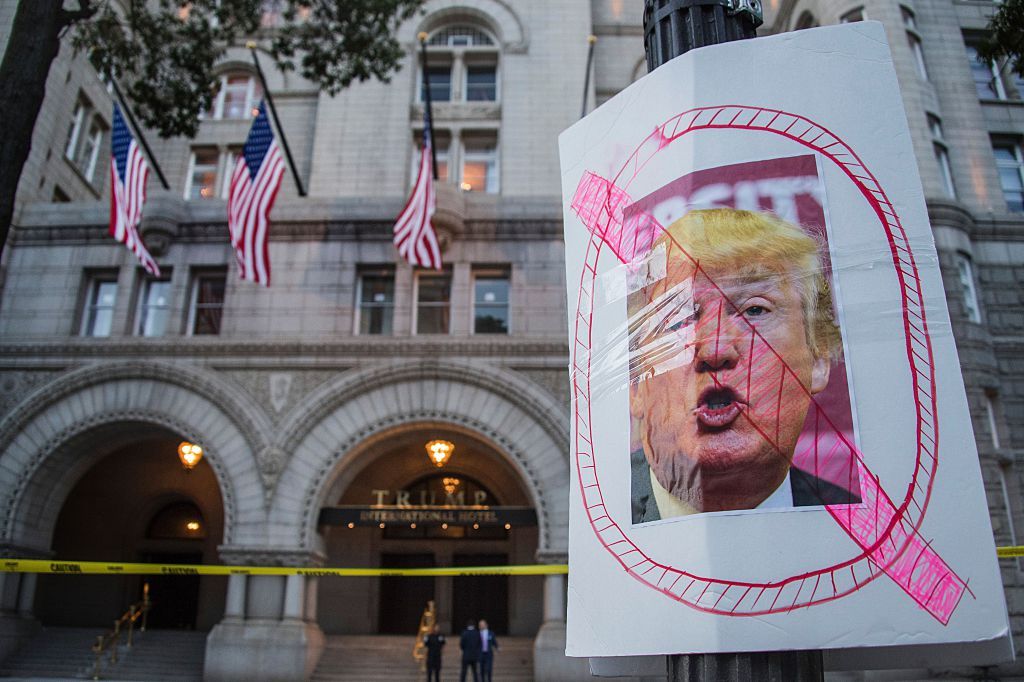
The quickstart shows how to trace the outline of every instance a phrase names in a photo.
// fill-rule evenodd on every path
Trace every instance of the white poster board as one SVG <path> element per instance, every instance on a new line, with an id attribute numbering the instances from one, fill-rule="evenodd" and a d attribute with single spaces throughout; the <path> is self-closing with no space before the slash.
<path id="1" fill-rule="evenodd" d="M 954 663 L 991 662 L 1011 657 L 1005 602 L 961 374 L 913 149 L 884 31 L 878 22 L 864 22 L 702 48 L 679 57 L 629 87 L 561 135 L 573 423 L 567 655 L 599 657 L 805 649 L 835 650 L 837 665 L 890 666 L 941 664 L 936 645 L 958 642 Z"/>

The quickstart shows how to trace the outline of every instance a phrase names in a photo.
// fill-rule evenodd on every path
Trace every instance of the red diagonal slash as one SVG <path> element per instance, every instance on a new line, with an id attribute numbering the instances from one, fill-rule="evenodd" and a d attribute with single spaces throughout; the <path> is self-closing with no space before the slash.
<path id="1" fill-rule="evenodd" d="M 681 601 L 706 611 L 730 615 L 752 615 L 782 611 L 831 600 L 857 590 L 881 571 L 940 622 L 946 624 L 968 587 L 917 532 L 928 498 L 918 504 L 911 488 L 903 505 L 897 507 L 865 465 L 860 452 L 829 419 L 777 353 L 762 339 L 758 340 L 768 348 L 768 360 L 778 364 L 780 383 L 776 388 L 759 390 L 803 390 L 811 397 L 817 432 L 808 453 L 818 466 L 833 458 L 853 459 L 859 470 L 862 505 L 825 506 L 832 517 L 862 551 L 861 555 L 848 562 L 773 583 L 741 583 L 698 576 L 652 561 L 621 532 L 605 511 L 592 454 L 589 421 L 580 422 L 581 410 L 589 410 L 589 395 L 580 380 L 589 388 L 589 294 L 581 288 L 574 357 L 578 428 L 577 441 L 577 465 L 589 518 L 601 541 L 634 577 Z M 581 181 L 570 205 L 593 236 L 584 267 L 583 281 L 596 275 L 597 252 L 607 245 L 621 262 L 629 263 L 646 254 L 665 229 L 650 215 L 640 211 L 623 220 L 623 209 L 632 202 L 625 190 L 588 171 Z M 664 129 L 685 115 L 673 119 L 645 141 L 631 161 L 658 150 L 667 144 Z M 904 251 L 911 263 L 910 248 L 889 238 L 895 256 L 902 265 Z M 930 472 L 934 472 L 936 443 L 933 429 L 931 447 L 925 449 L 932 457 Z M 862 559 L 869 561 L 868 575 L 857 575 L 857 566 Z M 922 343 L 908 330 L 908 350 L 919 355 L 913 342 Z M 828 452 L 817 450 L 823 436 L 831 436 Z M 916 505 L 917 526 L 908 512 L 908 504 Z M 762 436 L 774 444 L 772 435 L 759 428 Z M 913 485 L 918 486 L 918 462 Z M 691 129 L 699 114 L 689 119 Z M 825 140 L 832 146 L 837 144 L 834 138 Z M 912 373 L 919 371 L 911 359 Z M 751 336 L 759 334 L 751 324 Z M 921 389 L 914 375 L 915 388 Z"/>

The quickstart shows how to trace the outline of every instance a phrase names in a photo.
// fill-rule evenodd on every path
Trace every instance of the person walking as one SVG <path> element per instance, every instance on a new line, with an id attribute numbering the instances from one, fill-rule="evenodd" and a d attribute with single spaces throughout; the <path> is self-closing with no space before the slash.
<path id="1" fill-rule="evenodd" d="M 495 651 L 499 648 L 497 641 L 492 631 L 490 631 L 486 620 L 481 619 L 478 623 L 481 647 L 480 662 L 481 677 L 480 682 L 492 682 L 492 672 L 494 656 Z"/>
<path id="2" fill-rule="evenodd" d="M 440 629 L 438 625 L 434 624 L 429 634 L 423 637 L 423 642 L 427 650 L 426 664 L 427 676 L 427 682 L 440 682 L 440 676 L 442 656 L 442 650 L 446 642 L 445 637 L 440 633 Z"/>
<path id="3" fill-rule="evenodd" d="M 472 671 L 472 677 L 474 682 L 479 682 L 478 671 L 481 652 L 481 640 L 472 620 L 470 620 L 461 634 L 460 641 L 460 647 L 462 654 L 460 676 L 460 682 L 466 682 L 466 674 L 467 668 Z"/>

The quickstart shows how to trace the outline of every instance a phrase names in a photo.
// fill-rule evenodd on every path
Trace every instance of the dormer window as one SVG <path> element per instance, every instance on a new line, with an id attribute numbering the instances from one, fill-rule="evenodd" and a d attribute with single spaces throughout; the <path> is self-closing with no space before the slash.
<path id="1" fill-rule="evenodd" d="M 483 29 L 467 25 L 456 25 L 437 29 L 427 40 L 429 65 L 428 74 L 430 81 L 432 102 L 497 102 L 499 89 L 498 72 L 498 50 L 496 40 Z M 424 101 L 423 82 L 418 89 L 420 103 Z"/>
<path id="2" fill-rule="evenodd" d="M 204 118 L 217 120 L 224 119 L 246 119 L 254 117 L 256 108 L 263 96 L 262 89 L 258 80 L 255 75 L 246 71 L 234 71 L 225 73 L 220 76 L 212 104 L 210 109 L 204 113 Z"/>

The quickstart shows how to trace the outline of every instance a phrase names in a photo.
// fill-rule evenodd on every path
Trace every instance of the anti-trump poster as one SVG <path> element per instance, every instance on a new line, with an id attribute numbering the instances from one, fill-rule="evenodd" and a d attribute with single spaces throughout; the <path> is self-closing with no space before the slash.
<path id="1" fill-rule="evenodd" d="M 822 648 L 829 667 L 894 667 L 995 662 L 1011 657 L 1005 603 L 967 402 L 922 188 L 890 53 L 880 23 L 864 22 L 702 48 L 675 59 L 630 86 L 562 134 L 560 141 L 565 228 L 572 411 L 568 655 L 590 657 L 595 672 L 615 672 L 617 657 Z"/>

